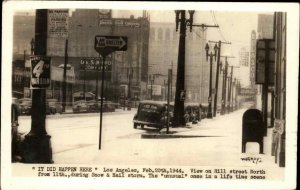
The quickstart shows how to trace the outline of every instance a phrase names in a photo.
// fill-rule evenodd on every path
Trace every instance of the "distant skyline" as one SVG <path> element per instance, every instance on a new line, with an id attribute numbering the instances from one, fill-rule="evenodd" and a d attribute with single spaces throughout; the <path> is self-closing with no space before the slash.
<path id="1" fill-rule="evenodd" d="M 202 11 L 196 10 L 194 14 L 194 24 L 198 24 L 219 25 L 219 28 L 207 28 L 207 41 L 211 40 L 212 41 L 227 41 L 232 43 L 230 45 L 222 44 L 222 55 L 232 56 L 236 57 L 233 59 L 229 59 L 230 65 L 239 65 L 239 52 L 243 47 L 250 48 L 250 44 L 251 32 L 253 30 L 257 31 L 258 14 L 273 14 L 273 12 L 269 12 L 239 11 Z M 157 22 L 174 23 L 175 27 L 175 15 L 174 10 L 165 10 L 161 11 L 157 10 L 148 10 L 150 18 L 150 22 Z M 112 14 L 112 18 L 129 18 L 131 14 L 136 18 L 141 17 L 143 13 L 143 10 L 121 10 L 113 9 Z M 247 73 L 247 68 L 244 68 L 239 75 L 243 75 Z M 31 15 L 35 15 L 34 10 L 29 11 L 25 11 Z M 72 13 L 76 9 L 70 9 L 70 17 Z M 187 12 L 186 17 L 189 18 L 189 14 Z"/>

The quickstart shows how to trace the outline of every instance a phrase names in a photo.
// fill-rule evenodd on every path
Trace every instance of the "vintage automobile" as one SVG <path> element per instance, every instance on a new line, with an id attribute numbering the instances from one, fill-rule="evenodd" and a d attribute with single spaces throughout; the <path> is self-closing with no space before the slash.
<path id="1" fill-rule="evenodd" d="M 32 104 L 32 100 L 29 98 L 24 98 L 19 100 L 20 104 L 20 115 L 30 115 L 31 113 Z"/>
<path id="2" fill-rule="evenodd" d="M 81 100 L 73 102 L 73 104 L 72 108 L 74 113 L 87 112 L 88 110 L 88 105 L 86 101 L 84 100 Z"/>
<path id="3" fill-rule="evenodd" d="M 201 111 L 200 104 L 198 103 L 192 102 L 188 102 L 190 103 L 186 103 L 184 104 L 185 118 L 185 123 L 193 122 L 191 123 L 195 124 L 198 123 L 201 119 L 201 114 L 200 116 Z"/>
<path id="4" fill-rule="evenodd" d="M 133 120 L 133 127 L 136 129 L 139 125 L 142 129 L 145 126 L 152 127 L 156 128 L 161 129 L 166 126 L 167 122 L 167 102 L 157 101 L 146 100 L 140 102 L 138 108 L 137 112 L 134 117 Z M 172 121 L 174 106 L 170 104 L 169 115 L 169 119 L 170 123 Z"/>
<path id="5" fill-rule="evenodd" d="M 47 99 L 46 104 L 46 114 L 54 114 L 58 113 L 62 114 L 63 109 L 60 101 L 59 103 L 57 99 Z"/>
<path id="6" fill-rule="evenodd" d="M 12 162 L 20 161 L 21 159 L 20 155 L 21 155 L 20 151 L 21 135 L 18 131 L 19 121 L 18 123 L 19 109 L 19 102 L 17 98 L 13 98 L 12 100 L 11 109 L 11 156 Z"/>
<path id="7" fill-rule="evenodd" d="M 99 99 L 98 101 L 94 100 L 89 100 L 91 101 L 87 101 L 88 111 L 89 112 L 99 112 L 100 110 L 101 105 L 101 101 Z M 103 104 L 103 112 L 114 112 L 117 106 L 117 104 L 110 101 L 105 101 L 104 99 Z"/>

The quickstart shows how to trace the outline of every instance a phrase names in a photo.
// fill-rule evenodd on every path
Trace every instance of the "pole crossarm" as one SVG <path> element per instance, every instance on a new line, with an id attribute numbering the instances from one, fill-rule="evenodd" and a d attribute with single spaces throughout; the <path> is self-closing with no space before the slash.
<path id="1" fill-rule="evenodd" d="M 230 58 L 236 58 L 233 56 L 221 56 L 219 57 Z"/>
<path id="2" fill-rule="evenodd" d="M 214 27 L 218 28 L 220 26 L 218 25 L 213 25 L 199 24 L 194 24 L 191 26 L 196 27 L 200 27 L 205 28 L 210 27 Z M 188 25 L 189 27 L 189 24 Z"/>
<path id="3" fill-rule="evenodd" d="M 219 43 L 219 42 L 223 44 L 233 44 L 230 42 L 225 41 L 227 42 L 224 41 L 214 41 L 210 40 L 207 42 L 212 43 Z"/>

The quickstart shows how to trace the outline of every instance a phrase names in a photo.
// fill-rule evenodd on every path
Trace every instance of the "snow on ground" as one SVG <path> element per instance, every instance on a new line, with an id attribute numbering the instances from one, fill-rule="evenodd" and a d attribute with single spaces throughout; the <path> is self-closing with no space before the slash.
<path id="1" fill-rule="evenodd" d="M 257 143 L 247 143 L 247 153 L 241 154 L 242 116 L 245 110 L 239 110 L 226 115 L 220 116 L 220 115 L 213 119 L 205 119 L 197 124 L 188 126 L 184 128 L 169 128 L 174 135 L 180 134 L 189 138 L 145 139 L 141 138 L 141 134 L 156 132 L 152 130 L 133 129 L 133 125 L 132 120 L 135 110 L 128 111 L 111 113 L 105 113 L 103 117 L 103 122 L 101 146 L 101 150 L 98 149 L 99 143 L 99 114 L 67 115 L 58 115 L 49 117 L 46 122 L 47 130 L 51 138 L 54 164 L 90 164 L 113 165 L 161 165 L 194 166 L 223 166 L 234 167 L 238 166 L 260 168 L 273 171 L 276 166 L 274 177 L 282 177 L 284 168 L 280 168 L 275 164 L 274 157 L 270 156 L 271 152 L 271 130 L 268 131 L 268 135 L 265 139 L 265 154 L 258 154 L 259 147 Z M 19 131 L 25 133 L 29 131 L 31 122 L 29 117 L 21 117 Z M 256 163 L 242 161 L 241 159 L 249 156 L 259 158 L 262 162 L 255 164 Z"/>

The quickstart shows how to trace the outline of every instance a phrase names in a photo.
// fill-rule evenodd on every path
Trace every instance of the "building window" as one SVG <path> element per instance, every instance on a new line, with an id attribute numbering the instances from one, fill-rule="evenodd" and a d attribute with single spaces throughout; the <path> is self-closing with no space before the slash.
<path id="1" fill-rule="evenodd" d="M 161 28 L 159 28 L 158 31 L 158 40 L 163 40 L 163 32 Z"/>
<path id="2" fill-rule="evenodd" d="M 179 39 L 177 38 L 177 34 L 176 30 L 173 30 L 173 40 Z"/>
<path id="3" fill-rule="evenodd" d="M 152 28 L 150 30 L 150 40 L 155 40 L 155 30 L 156 29 Z"/>
<path id="4" fill-rule="evenodd" d="M 166 31 L 165 36 L 165 40 L 170 40 L 170 31 L 169 27 Z"/>

